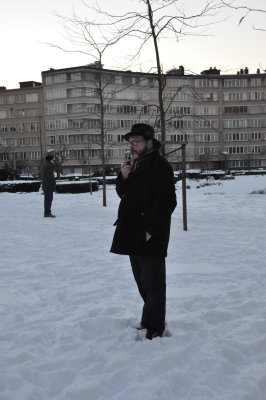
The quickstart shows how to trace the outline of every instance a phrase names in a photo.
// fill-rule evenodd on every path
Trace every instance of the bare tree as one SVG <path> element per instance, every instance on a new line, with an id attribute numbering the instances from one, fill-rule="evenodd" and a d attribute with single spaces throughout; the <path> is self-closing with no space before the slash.
<path id="1" fill-rule="evenodd" d="M 229 8 L 233 9 L 237 11 L 239 10 L 242 12 L 244 12 L 244 15 L 242 15 L 238 23 L 239 26 L 244 20 L 245 20 L 248 15 L 256 13 L 257 14 L 266 13 L 266 9 L 261 9 L 253 8 L 241 5 L 237 6 L 236 4 L 235 6 L 235 0 L 229 2 L 221 0 L 221 4 L 226 7 Z M 266 28 L 259 27 L 255 25 L 254 25 L 251 27 L 255 30 L 262 31 L 266 31 Z"/>
<path id="2" fill-rule="evenodd" d="M 74 47 L 70 48 L 64 48 L 56 44 L 48 43 L 51 47 L 59 49 L 65 52 L 81 53 L 86 55 L 90 59 L 94 60 L 94 68 L 97 68 L 97 72 L 96 77 L 93 83 L 96 88 L 96 94 L 99 100 L 100 128 L 101 161 L 103 177 L 103 206 L 107 206 L 106 195 L 106 176 L 105 171 L 106 167 L 105 152 L 105 128 L 104 124 L 105 104 L 107 98 L 109 97 L 106 92 L 110 81 L 103 81 L 103 58 L 105 54 L 111 47 L 118 43 L 125 34 L 117 31 L 114 35 L 108 28 L 103 29 L 101 25 L 86 18 L 80 18 L 74 11 L 72 17 L 67 17 L 57 14 L 57 16 L 62 23 L 68 41 Z"/>
<path id="3" fill-rule="evenodd" d="M 165 154 L 166 126 L 166 113 L 164 97 L 164 91 L 166 84 L 166 78 L 164 73 L 160 55 L 159 40 L 173 38 L 178 42 L 183 36 L 204 34 L 205 27 L 215 22 L 204 22 L 203 19 L 214 16 L 216 11 L 221 7 L 219 2 L 215 0 L 206 1 L 205 7 L 195 14 L 186 15 L 183 5 L 179 0 L 139 0 L 140 6 L 136 7 L 138 11 L 132 11 L 119 15 L 115 15 L 105 11 L 98 7 L 89 6 L 84 0 L 83 2 L 88 8 L 88 9 L 98 13 L 102 17 L 100 20 L 100 26 L 104 28 L 113 28 L 115 32 L 123 32 L 123 37 L 128 37 L 133 38 L 139 44 L 134 54 L 130 58 L 131 64 L 139 57 L 150 41 L 152 42 L 155 55 L 156 67 L 155 67 L 158 83 L 158 93 L 160 116 L 160 123 L 162 147 L 162 153 Z"/>

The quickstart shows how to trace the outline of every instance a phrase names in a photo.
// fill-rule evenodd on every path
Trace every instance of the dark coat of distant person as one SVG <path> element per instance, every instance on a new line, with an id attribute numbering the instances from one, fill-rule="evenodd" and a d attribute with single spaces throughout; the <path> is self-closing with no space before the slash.
<path id="1" fill-rule="evenodd" d="M 48 161 L 44 161 L 43 165 L 41 169 L 41 173 L 42 189 L 45 192 L 55 192 L 56 188 L 56 181 L 54 175 L 54 168 L 52 164 Z"/>
<path id="2" fill-rule="evenodd" d="M 121 199 L 118 211 L 118 218 L 115 224 L 116 228 L 111 248 L 111 252 L 119 254 L 152 256 L 157 255 L 167 256 L 167 250 L 170 232 L 171 215 L 176 206 L 176 200 L 174 179 L 172 167 L 165 158 L 160 155 L 158 150 L 154 150 L 138 161 L 138 165 L 135 171 L 124 181 L 120 173 L 117 179 L 116 188 L 118 194 Z M 147 241 L 145 235 L 146 230 L 151 234 L 151 239 Z"/>

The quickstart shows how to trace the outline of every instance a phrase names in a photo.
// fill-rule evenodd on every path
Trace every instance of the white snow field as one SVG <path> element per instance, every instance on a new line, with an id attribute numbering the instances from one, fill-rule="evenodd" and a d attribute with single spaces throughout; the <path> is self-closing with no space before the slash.
<path id="1" fill-rule="evenodd" d="M 102 191 L 82 194 L 55 194 L 53 206 L 56 219 L 43 218 L 43 197 L 40 193 L 0 193 L 1 222 L 0 261 L 0 400 L 266 400 L 266 195 L 250 193 L 266 188 L 266 176 L 239 176 L 233 180 L 215 181 L 213 185 L 197 188 L 200 182 L 188 181 L 188 232 L 183 231 L 181 183 L 177 184 L 178 206 L 173 215 L 167 267 L 167 323 L 166 336 L 149 341 L 142 338 L 142 332 L 138 336 L 135 328 L 139 322 L 142 305 L 131 271 L 128 257 L 109 253 L 119 200 L 113 186 L 107 186 L 107 207 L 102 207 Z"/>

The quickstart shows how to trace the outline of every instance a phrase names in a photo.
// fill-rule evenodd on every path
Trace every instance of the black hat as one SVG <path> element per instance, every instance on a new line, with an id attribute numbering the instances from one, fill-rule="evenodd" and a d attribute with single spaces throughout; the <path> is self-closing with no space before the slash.
<path id="1" fill-rule="evenodd" d="M 161 146 L 160 142 L 155 138 L 155 134 L 154 129 L 153 127 L 147 124 L 143 123 L 138 123 L 133 125 L 130 132 L 124 135 L 123 134 L 123 139 L 129 141 L 130 136 L 137 135 L 143 136 L 146 140 L 151 139 L 153 140 L 154 148 L 160 148 Z"/>
<path id="2" fill-rule="evenodd" d="M 49 153 L 46 157 L 46 161 L 50 162 L 50 161 L 54 159 L 54 156 L 50 154 Z"/>

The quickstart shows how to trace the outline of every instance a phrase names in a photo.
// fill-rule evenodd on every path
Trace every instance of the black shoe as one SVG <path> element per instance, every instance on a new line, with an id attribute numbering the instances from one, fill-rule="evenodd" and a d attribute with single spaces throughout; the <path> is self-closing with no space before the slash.
<path id="1" fill-rule="evenodd" d="M 162 334 L 152 329 L 148 329 L 146 335 L 146 339 L 152 340 L 153 339 L 157 337 L 162 337 Z"/>
<path id="2" fill-rule="evenodd" d="M 143 330 L 148 328 L 143 324 L 141 322 L 139 326 L 138 325 L 136 329 L 139 330 Z"/>
<path id="3" fill-rule="evenodd" d="M 45 217 L 55 218 L 56 216 L 51 213 L 49 214 L 44 214 L 44 218 Z"/>

